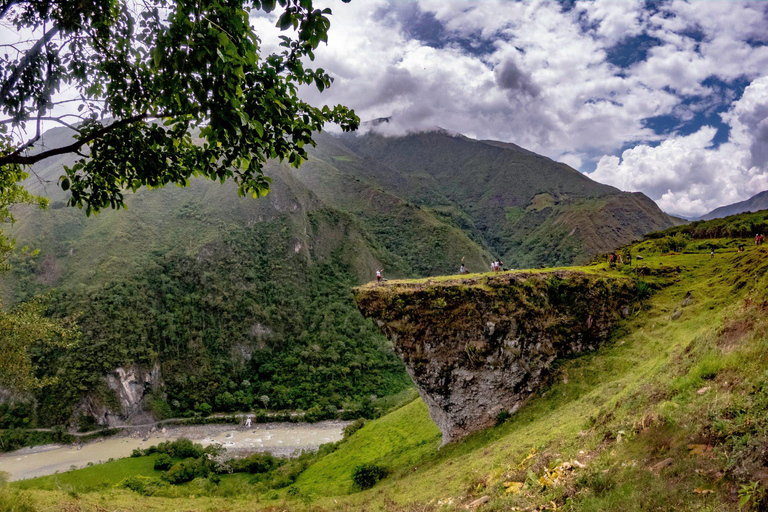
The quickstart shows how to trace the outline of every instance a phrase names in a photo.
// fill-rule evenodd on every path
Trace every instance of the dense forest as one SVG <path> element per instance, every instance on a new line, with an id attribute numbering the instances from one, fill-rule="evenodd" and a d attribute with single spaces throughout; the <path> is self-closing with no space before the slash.
<path id="1" fill-rule="evenodd" d="M 35 345 L 32 355 L 38 378 L 47 383 L 34 392 L 34 401 L 23 402 L 0 419 L 0 428 L 18 426 L 18 414 L 33 418 L 32 425 L 65 424 L 88 390 L 90 398 L 119 409 L 102 376 L 121 366 L 138 365 L 147 368 L 159 362 L 164 382 L 151 401 L 152 411 L 159 417 L 202 414 L 259 408 L 311 410 L 316 417 L 335 416 L 338 409 L 363 411 L 372 398 L 393 394 L 410 385 L 401 363 L 373 323 L 363 319 L 353 303 L 349 289 L 357 283 L 353 271 L 338 252 L 312 265 L 303 256 L 284 249 L 292 240 L 285 221 L 279 220 L 233 230 L 197 257 L 156 254 L 142 272 L 132 277 L 51 291 L 43 299 L 50 317 L 77 321 L 83 338 L 75 349 L 46 344 Z M 27 266 L 40 266 L 31 256 L 17 260 L 13 273 L 27 278 L 26 292 L 33 295 L 38 288 Z"/>

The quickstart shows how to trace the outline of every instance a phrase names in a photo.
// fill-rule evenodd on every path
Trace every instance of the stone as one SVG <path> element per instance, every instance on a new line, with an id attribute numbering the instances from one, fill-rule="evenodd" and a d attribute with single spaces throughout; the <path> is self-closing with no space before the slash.
<path id="1" fill-rule="evenodd" d="M 490 501 L 490 499 L 487 495 L 473 501 L 467 505 L 467 510 L 472 510 L 476 509 Z"/>
<path id="2" fill-rule="evenodd" d="M 524 272 L 432 282 L 391 283 L 356 288 L 354 292 L 358 307 L 365 316 L 375 320 L 390 340 L 429 409 L 430 415 L 443 434 L 443 444 L 496 424 L 496 417 L 502 410 L 513 414 L 546 382 L 552 364 L 557 358 L 594 349 L 607 339 L 622 310 L 634 302 L 636 297 L 634 281 L 628 278 L 617 278 L 575 271 L 553 271 L 537 273 Z"/>
<path id="3" fill-rule="evenodd" d="M 708 387 L 700 388 L 701 389 L 697 390 L 697 394 L 700 395 L 702 395 L 711 390 L 711 387 L 707 386 Z"/>
<path id="4" fill-rule="evenodd" d="M 651 470 L 656 471 L 660 470 L 671 465 L 674 461 L 674 459 L 672 458 L 667 458 L 651 466 Z"/>

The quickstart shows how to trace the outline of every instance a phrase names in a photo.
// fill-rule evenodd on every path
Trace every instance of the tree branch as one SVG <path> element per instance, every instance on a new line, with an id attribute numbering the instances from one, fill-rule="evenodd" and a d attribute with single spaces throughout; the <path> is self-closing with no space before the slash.
<path id="1" fill-rule="evenodd" d="M 50 157 L 54 156 L 78 151 L 81 147 L 115 129 L 141 121 L 149 117 L 148 113 L 142 113 L 115 122 L 91 133 L 69 145 L 56 148 L 33 155 L 22 155 L 18 154 L 18 150 L 11 154 L 0 157 L 0 167 L 11 164 L 31 165 Z"/>
<path id="2" fill-rule="evenodd" d="M 55 26 L 44 34 L 44 36 L 40 39 L 29 49 L 8 78 L 2 85 L 0 89 L 0 105 L 5 103 L 10 92 L 15 88 L 16 84 L 22 73 L 33 61 L 38 56 L 42 49 L 59 31 L 59 27 Z"/>
<path id="3" fill-rule="evenodd" d="M 19 3 L 21 3 L 17 0 L 6 0 L 0 4 L 0 19 L 2 19 L 13 6 Z"/>

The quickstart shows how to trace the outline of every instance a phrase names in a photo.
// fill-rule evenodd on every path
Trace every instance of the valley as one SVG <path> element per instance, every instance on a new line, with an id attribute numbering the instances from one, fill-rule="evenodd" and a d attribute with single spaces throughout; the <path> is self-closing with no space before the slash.
<path id="1" fill-rule="evenodd" d="M 268 479 L 225 474 L 215 487 L 202 482 L 159 488 L 141 496 L 116 484 L 134 474 L 159 479 L 160 473 L 140 465 L 142 458 L 111 463 L 111 485 L 96 484 L 84 469 L 61 475 L 75 498 L 44 480 L 27 480 L 12 491 L 37 506 L 75 506 L 94 511 L 102 499 L 127 510 L 148 510 L 163 506 L 163 496 L 174 496 L 174 505 L 193 511 L 225 507 L 231 510 L 283 508 L 291 510 L 461 510 L 470 505 L 480 510 L 520 509 L 643 510 L 668 507 L 677 510 L 738 510 L 740 499 L 758 511 L 762 505 L 763 463 L 760 455 L 765 438 L 765 333 L 763 318 L 768 260 L 765 246 L 745 245 L 745 239 L 723 236 L 727 227 L 720 226 L 704 239 L 669 231 L 628 247 L 637 263 L 610 270 L 605 263 L 574 270 L 609 275 L 614 272 L 646 284 L 649 292 L 611 332 L 610 339 L 594 351 L 559 360 L 548 369 L 548 383 L 536 391 L 515 413 L 493 426 L 442 446 L 440 431 L 430 419 L 427 407 L 419 398 L 362 427 L 311 462 L 288 487 L 268 488 Z M 361 491 L 352 484 L 353 469 L 363 463 L 387 467 L 388 475 L 370 490 Z M 469 275 L 468 280 L 504 278 L 513 274 Z M 742 221 L 737 217 L 728 220 L 733 227 Z"/>
<path id="2" fill-rule="evenodd" d="M 0 0 L 0 512 L 768 512 L 768 130 L 768 2 L 682 1 L 483 2 L 278 0 Z"/>
<path id="3" fill-rule="evenodd" d="M 172 417 L 264 408 L 309 410 L 314 420 L 337 418 L 343 409 L 347 419 L 380 415 L 376 399 L 401 392 L 412 384 L 390 343 L 356 309 L 348 290 L 373 278 L 375 269 L 383 268 L 386 279 L 408 278 L 455 273 L 462 261 L 470 271 L 484 271 L 495 257 L 505 259 L 507 268 L 584 263 L 599 253 L 641 237 L 647 231 L 672 226 L 672 220 L 642 194 L 628 194 L 594 182 L 573 169 L 515 146 L 437 131 L 390 138 L 373 133 L 343 137 L 321 134 L 307 161 L 296 171 L 272 161 L 265 169 L 272 181 L 270 194 L 264 199 L 238 198 L 234 185 L 192 180 L 188 188 L 169 187 L 126 195 L 126 211 L 105 211 L 91 219 L 64 205 L 68 195 L 56 185 L 69 156 L 38 163 L 28 184 L 31 191 L 49 196 L 52 202 L 48 211 L 20 207 L 10 233 L 27 250 L 14 256 L 11 270 L 0 282 L 0 295 L 6 308 L 35 299 L 46 316 L 75 323 L 82 334 L 79 350 L 40 352 L 37 378 L 57 379 L 24 406 L 32 410 L 23 417 L 0 419 L 0 427 L 69 425 L 89 429 Z M 71 137 L 64 128 L 45 133 L 46 145 L 65 144 Z"/>

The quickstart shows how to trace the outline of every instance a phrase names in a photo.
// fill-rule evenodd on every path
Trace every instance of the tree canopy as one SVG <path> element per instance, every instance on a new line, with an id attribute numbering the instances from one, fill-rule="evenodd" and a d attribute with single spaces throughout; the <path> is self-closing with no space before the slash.
<path id="1" fill-rule="evenodd" d="M 83 2 L 67 0 L 0 0 L 0 23 L 15 30 L 27 40 L 3 45 L 0 57 L 0 194 L 8 194 L 24 176 L 23 168 L 52 156 L 73 153 L 81 156 L 59 181 L 63 189 L 71 191 L 70 205 L 86 209 L 86 213 L 124 206 L 124 191 L 173 183 L 185 186 L 193 176 L 217 180 L 235 179 L 240 194 L 262 195 L 269 190 L 270 179 L 261 171 L 268 158 L 285 160 L 296 167 L 306 156 L 306 146 L 314 144 L 312 137 L 327 122 L 337 123 L 345 131 L 357 128 L 360 119 L 346 106 L 315 107 L 300 99 L 298 87 L 313 84 L 321 91 L 332 84 L 328 72 L 306 66 L 321 42 L 327 41 L 330 9 L 315 9 L 311 0 L 98 0 Z M 283 9 L 276 25 L 283 31 L 279 52 L 261 55 L 261 42 L 249 20 L 253 10 L 272 12 L 278 5 Z M 46 123 L 68 126 L 76 133 L 71 145 L 36 148 Z"/>

